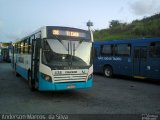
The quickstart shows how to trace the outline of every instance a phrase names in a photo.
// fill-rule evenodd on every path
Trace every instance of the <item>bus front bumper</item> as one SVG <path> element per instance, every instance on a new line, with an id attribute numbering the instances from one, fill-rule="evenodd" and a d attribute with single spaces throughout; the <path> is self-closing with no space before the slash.
<path id="1" fill-rule="evenodd" d="M 52 91 L 67 90 L 71 90 L 83 88 L 88 88 L 92 87 L 92 81 L 94 80 L 90 79 L 84 82 L 71 82 L 61 83 L 57 83 L 49 82 L 45 80 L 40 76 L 42 75 L 39 75 L 39 83 L 38 90 L 41 91 Z"/>

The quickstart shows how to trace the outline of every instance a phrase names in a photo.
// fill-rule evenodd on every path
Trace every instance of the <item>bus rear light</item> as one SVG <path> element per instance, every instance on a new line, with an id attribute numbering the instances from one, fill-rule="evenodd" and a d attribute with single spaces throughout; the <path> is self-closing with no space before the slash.
<path id="1" fill-rule="evenodd" d="M 49 81 L 47 82 L 52 82 L 52 78 L 48 75 L 42 73 L 42 77 L 43 79 Z"/>

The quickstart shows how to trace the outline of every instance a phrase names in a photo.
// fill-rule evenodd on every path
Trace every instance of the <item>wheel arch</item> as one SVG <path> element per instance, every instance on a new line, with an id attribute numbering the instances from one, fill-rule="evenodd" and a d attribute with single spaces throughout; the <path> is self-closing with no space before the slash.
<path id="1" fill-rule="evenodd" d="M 103 71 L 104 75 L 109 78 L 113 76 L 113 69 L 111 65 L 110 64 L 106 64 L 105 66 L 104 64 Z M 107 73 L 107 71 L 108 71 L 108 72 Z"/>
<path id="2" fill-rule="evenodd" d="M 114 71 L 112 65 L 108 64 L 105 64 L 103 67 L 103 71 L 104 71 L 106 67 L 110 67 L 111 68 L 113 73 L 114 73 Z"/>

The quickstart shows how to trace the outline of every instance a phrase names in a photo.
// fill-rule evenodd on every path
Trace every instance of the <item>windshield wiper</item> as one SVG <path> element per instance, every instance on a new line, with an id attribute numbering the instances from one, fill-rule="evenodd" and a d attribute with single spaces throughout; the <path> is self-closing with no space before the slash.
<path id="1" fill-rule="evenodd" d="M 79 41 L 78 45 L 76 46 L 74 42 L 73 45 L 73 56 L 75 56 L 75 52 L 79 47 L 82 43 L 82 41 Z"/>
<path id="2" fill-rule="evenodd" d="M 57 40 L 62 44 L 66 51 L 68 51 L 68 55 L 69 53 L 69 46 L 68 44 L 68 48 L 65 46 L 58 36 L 54 35 Z"/>

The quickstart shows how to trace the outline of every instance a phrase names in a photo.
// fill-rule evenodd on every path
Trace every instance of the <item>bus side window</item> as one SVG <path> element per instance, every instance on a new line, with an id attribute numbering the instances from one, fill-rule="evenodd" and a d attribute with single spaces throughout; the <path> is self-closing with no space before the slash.
<path id="1" fill-rule="evenodd" d="M 153 58 L 160 58 L 160 42 L 154 42 L 150 44 L 149 52 L 149 56 Z"/>
<path id="2" fill-rule="evenodd" d="M 16 49 L 15 53 L 18 53 L 18 43 L 16 43 Z"/>
<path id="3" fill-rule="evenodd" d="M 23 43 L 23 53 L 25 53 L 25 44 L 26 40 L 24 40 Z"/>
<path id="4" fill-rule="evenodd" d="M 28 52 L 31 53 L 32 49 L 32 41 L 30 37 L 28 40 L 28 44 L 29 48 L 28 46 Z"/>
<path id="5" fill-rule="evenodd" d="M 115 55 L 118 56 L 130 56 L 131 54 L 131 45 L 129 44 L 119 44 L 115 45 Z"/>
<path id="6" fill-rule="evenodd" d="M 24 47 L 24 42 L 22 40 L 20 45 L 21 49 L 21 52 L 19 53 L 23 54 L 23 53 L 24 49 L 23 51 Z"/>
<path id="7" fill-rule="evenodd" d="M 22 52 L 21 51 L 21 45 L 19 41 L 18 46 L 18 53 Z"/>
<path id="8" fill-rule="evenodd" d="M 25 40 L 24 47 L 24 52 L 25 54 L 28 53 L 28 40 Z"/>
<path id="9" fill-rule="evenodd" d="M 108 55 L 109 56 L 113 55 L 113 45 L 102 45 L 101 48 L 101 55 L 103 56 L 107 56 Z"/>
<path id="10" fill-rule="evenodd" d="M 134 51 L 134 58 L 140 58 L 140 49 L 135 48 Z"/>
<path id="11" fill-rule="evenodd" d="M 15 44 L 14 47 L 14 53 L 17 53 L 17 44 Z"/>
<path id="12" fill-rule="evenodd" d="M 140 53 L 141 51 L 140 56 L 142 59 L 147 59 L 147 47 L 143 47 L 145 48 L 141 49 Z"/>

